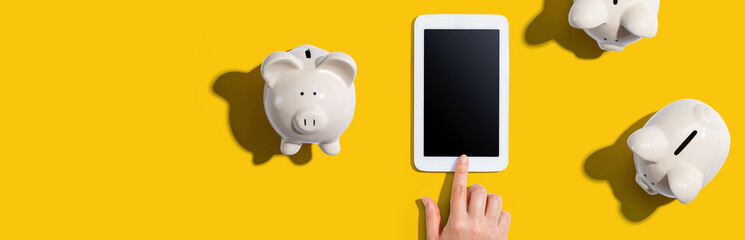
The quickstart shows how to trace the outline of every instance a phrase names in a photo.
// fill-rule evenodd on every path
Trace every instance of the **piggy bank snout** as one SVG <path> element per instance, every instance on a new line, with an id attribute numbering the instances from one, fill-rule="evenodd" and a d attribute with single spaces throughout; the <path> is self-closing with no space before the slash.
<path id="1" fill-rule="evenodd" d="M 300 109 L 296 112 L 293 118 L 293 125 L 295 129 L 298 133 L 307 135 L 317 133 L 321 131 L 326 125 L 327 121 L 327 115 L 323 109 L 316 107 L 308 107 Z"/>
<path id="2" fill-rule="evenodd" d="M 622 51 L 625 47 L 626 46 L 622 44 L 604 43 L 599 43 L 599 47 L 604 50 L 609 51 Z"/>

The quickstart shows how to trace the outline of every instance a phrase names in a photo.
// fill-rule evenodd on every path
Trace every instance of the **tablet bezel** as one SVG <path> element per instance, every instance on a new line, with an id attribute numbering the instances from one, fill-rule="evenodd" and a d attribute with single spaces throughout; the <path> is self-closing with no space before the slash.
<path id="1" fill-rule="evenodd" d="M 415 20 L 414 27 L 414 157 L 415 167 L 421 171 L 434 172 L 453 172 L 458 156 L 450 157 L 424 157 L 423 124 L 424 58 L 424 29 L 498 29 L 500 33 L 500 61 L 499 126 L 499 157 L 491 157 L 469 156 L 469 172 L 492 172 L 504 170 L 508 164 L 508 108 L 509 66 L 508 21 L 504 16 L 498 15 L 421 15 Z"/>

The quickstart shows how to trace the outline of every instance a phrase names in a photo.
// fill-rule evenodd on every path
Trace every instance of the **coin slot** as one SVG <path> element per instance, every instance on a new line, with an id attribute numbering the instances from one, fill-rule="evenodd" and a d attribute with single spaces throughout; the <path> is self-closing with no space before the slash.
<path id="1" fill-rule="evenodd" d="M 696 135 L 698 131 L 694 130 L 681 144 L 675 151 L 674 154 L 675 155 L 677 156 L 690 142 Z"/>

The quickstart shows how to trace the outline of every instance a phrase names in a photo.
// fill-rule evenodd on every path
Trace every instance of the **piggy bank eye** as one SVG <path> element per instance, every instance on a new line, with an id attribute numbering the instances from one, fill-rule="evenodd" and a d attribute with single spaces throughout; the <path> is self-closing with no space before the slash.
<path id="1" fill-rule="evenodd" d="M 317 96 L 317 92 L 313 92 L 314 97 L 316 94 Z"/>
<path id="2" fill-rule="evenodd" d="M 300 95 L 303 96 L 304 94 L 304 92 L 300 92 Z"/>

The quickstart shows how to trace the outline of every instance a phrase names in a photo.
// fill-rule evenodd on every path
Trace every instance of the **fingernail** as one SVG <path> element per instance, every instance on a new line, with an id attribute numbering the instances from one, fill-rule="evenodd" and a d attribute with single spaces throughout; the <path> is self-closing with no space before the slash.
<path id="1" fill-rule="evenodd" d="M 427 200 L 426 202 L 426 197 L 424 197 L 420 200 L 422 200 L 423 204 L 425 207 L 426 209 L 428 202 Z"/>
<path id="2" fill-rule="evenodd" d="M 466 164 L 468 161 L 468 159 L 466 155 L 465 154 L 461 156 L 459 160 L 459 164 Z"/>

